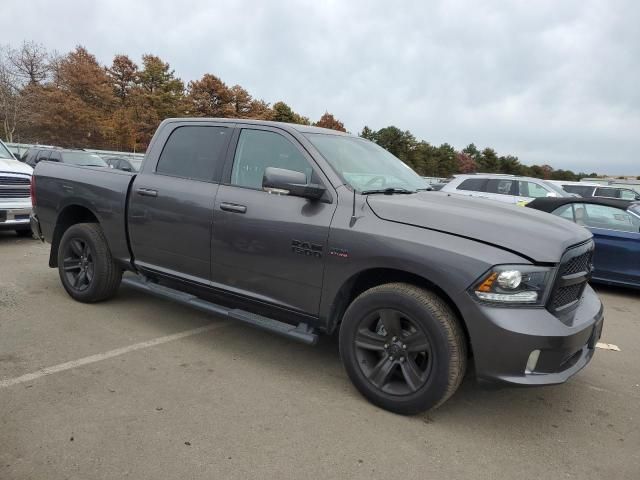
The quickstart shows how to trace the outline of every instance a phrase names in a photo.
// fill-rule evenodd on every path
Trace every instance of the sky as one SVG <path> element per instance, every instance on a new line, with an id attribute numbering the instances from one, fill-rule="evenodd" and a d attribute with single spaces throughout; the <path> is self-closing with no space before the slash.
<path id="1" fill-rule="evenodd" d="M 101 1 L 1 0 L 0 44 L 18 45 L 24 40 L 32 40 L 63 54 L 82 44 L 104 64 L 110 64 L 114 54 L 126 54 L 139 63 L 143 53 L 153 53 L 169 63 L 186 83 L 212 72 L 230 86 L 238 83 L 256 97 L 271 103 L 282 100 L 313 121 L 329 110 L 354 134 L 366 125 L 375 130 L 392 124 L 436 145 L 446 142 L 459 149 L 472 142 L 479 148 L 492 147 L 500 154 L 514 154 L 525 164 L 546 163 L 558 169 L 615 174 L 640 175 L 640 3 L 634 0 L 436 1 L 306 1 L 280 0 L 258 1 L 125 0 Z"/>

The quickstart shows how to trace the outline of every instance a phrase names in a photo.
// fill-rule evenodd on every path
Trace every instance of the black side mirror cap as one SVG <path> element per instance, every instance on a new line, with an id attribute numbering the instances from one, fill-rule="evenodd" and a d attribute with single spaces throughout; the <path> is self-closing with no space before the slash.
<path id="1" fill-rule="evenodd" d="M 263 190 L 273 193 L 295 196 L 317 200 L 323 196 L 326 190 L 323 185 L 307 183 L 306 175 L 301 172 L 273 167 L 267 167 L 265 170 L 262 183 Z"/>

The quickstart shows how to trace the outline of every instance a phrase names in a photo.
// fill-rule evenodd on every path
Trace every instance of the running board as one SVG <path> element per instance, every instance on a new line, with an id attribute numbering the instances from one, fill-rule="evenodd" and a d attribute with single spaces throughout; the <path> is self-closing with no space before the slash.
<path id="1" fill-rule="evenodd" d="M 238 309 L 231 309 L 199 298 L 199 297 L 152 282 L 141 276 L 124 277 L 121 283 L 130 287 L 153 295 L 165 299 L 201 310 L 208 313 L 237 320 L 252 326 L 310 345 L 316 345 L 319 336 L 305 323 L 301 323 L 296 326 L 263 316 Z"/>

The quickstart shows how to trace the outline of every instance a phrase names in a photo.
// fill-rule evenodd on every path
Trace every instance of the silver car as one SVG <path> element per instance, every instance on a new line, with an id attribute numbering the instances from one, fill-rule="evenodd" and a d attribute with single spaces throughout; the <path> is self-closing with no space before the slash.
<path id="1" fill-rule="evenodd" d="M 456 176 L 441 188 L 443 192 L 490 199 L 506 203 L 523 205 L 536 198 L 549 197 L 566 197 L 575 196 L 566 192 L 556 185 L 541 179 L 503 174 L 464 174 Z"/>

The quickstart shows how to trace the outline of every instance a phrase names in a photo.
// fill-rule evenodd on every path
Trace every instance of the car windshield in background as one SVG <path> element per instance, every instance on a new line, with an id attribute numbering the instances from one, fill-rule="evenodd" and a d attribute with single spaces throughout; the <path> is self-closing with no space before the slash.
<path id="1" fill-rule="evenodd" d="M 63 152 L 63 163 L 66 163 L 79 166 L 94 166 L 105 167 L 108 165 L 98 155 L 92 154 L 85 152 Z"/>
<path id="2" fill-rule="evenodd" d="M 309 133 L 305 135 L 342 178 L 346 182 L 356 190 L 360 192 L 390 189 L 412 191 L 427 189 L 427 182 L 404 163 L 381 147 L 367 140 L 355 137 L 338 135 Z"/>
<path id="3" fill-rule="evenodd" d="M 128 160 L 132 166 L 135 170 L 135 171 L 139 171 L 141 167 L 142 163 L 142 159 L 135 158 L 129 158 Z"/>
<path id="4" fill-rule="evenodd" d="M 11 153 L 4 145 L 5 144 L 0 143 L 0 158 L 7 159 L 14 159 L 13 155 Z"/>
<path id="5" fill-rule="evenodd" d="M 550 189 L 554 192 L 560 197 L 566 197 L 579 196 L 578 194 L 574 194 L 570 192 L 568 192 L 555 184 L 554 184 L 550 182 L 544 182 L 545 186 Z"/>

